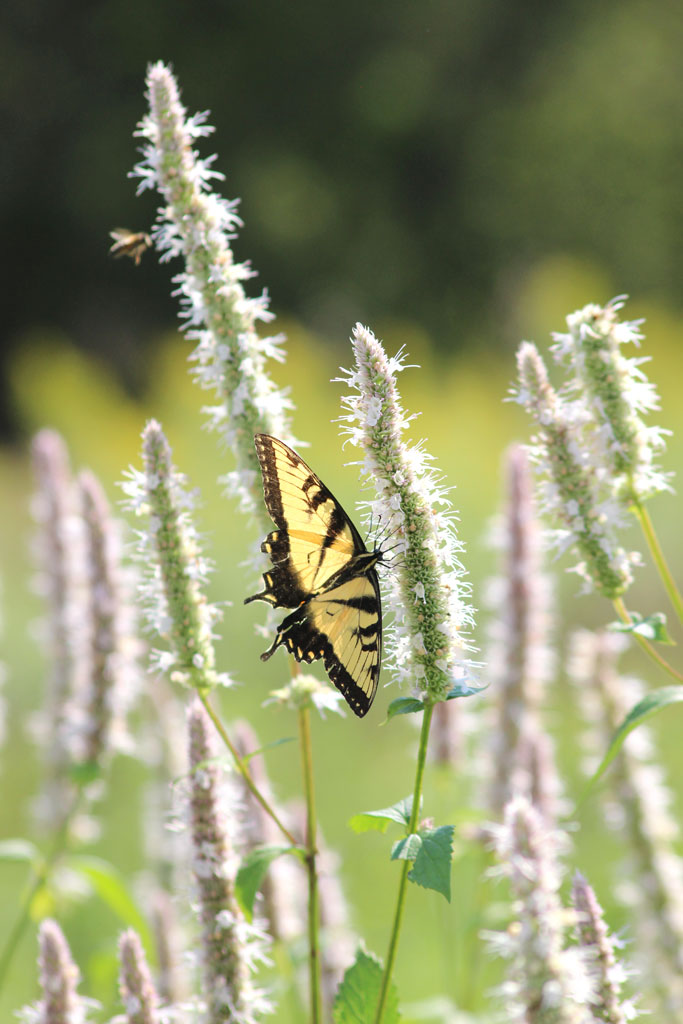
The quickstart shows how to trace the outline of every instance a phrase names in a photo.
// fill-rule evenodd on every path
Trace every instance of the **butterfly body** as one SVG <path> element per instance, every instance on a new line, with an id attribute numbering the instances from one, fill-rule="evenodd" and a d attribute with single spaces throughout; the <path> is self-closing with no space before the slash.
<path id="1" fill-rule="evenodd" d="M 272 645 L 261 657 L 266 661 L 281 644 L 301 663 L 322 659 L 329 676 L 359 718 L 368 712 L 377 688 L 381 659 L 381 603 L 375 566 L 383 558 L 380 550 L 368 551 L 354 524 L 328 489 L 293 450 L 271 435 L 257 434 L 255 442 L 263 477 L 265 503 L 277 529 L 268 534 L 261 547 L 271 560 L 271 567 L 264 575 L 264 590 L 246 599 L 246 603 L 259 598 L 276 607 L 294 609 L 281 622 Z"/>

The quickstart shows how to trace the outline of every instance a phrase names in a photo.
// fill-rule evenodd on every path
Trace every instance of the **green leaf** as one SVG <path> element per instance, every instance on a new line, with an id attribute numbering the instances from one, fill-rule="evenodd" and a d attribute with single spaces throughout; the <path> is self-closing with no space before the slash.
<path id="1" fill-rule="evenodd" d="M 352 817 L 349 822 L 350 827 L 357 833 L 373 830 L 385 832 L 390 822 L 394 822 L 406 826 L 408 825 L 411 818 L 413 798 L 411 794 L 390 807 L 379 810 L 363 812 Z"/>
<path id="2" fill-rule="evenodd" d="M 402 715 L 420 712 L 424 710 L 424 702 L 416 698 L 402 697 L 392 701 L 388 707 L 387 712 L 387 721 L 398 715 Z"/>
<path id="3" fill-rule="evenodd" d="M 452 845 L 454 830 L 453 826 L 449 825 L 427 830 L 420 831 L 421 845 L 413 866 L 408 875 L 409 880 L 425 888 L 432 889 L 442 894 L 450 902 L 451 891 L 450 887 L 452 852 Z"/>
<path id="4" fill-rule="evenodd" d="M 256 848 L 243 858 L 237 873 L 235 885 L 235 895 L 248 921 L 252 922 L 253 912 L 253 906 L 256 894 L 260 888 L 269 866 L 279 856 L 292 850 L 292 846 L 269 845 Z"/>
<path id="5" fill-rule="evenodd" d="M 391 855 L 391 860 L 401 859 L 414 861 L 418 855 L 422 844 L 422 839 L 420 835 L 413 833 L 397 841 L 392 848 Z"/>
<path id="6" fill-rule="evenodd" d="M 123 877 L 113 865 L 103 859 L 85 855 L 70 855 L 66 862 L 68 867 L 88 880 L 99 897 L 125 925 L 134 928 L 138 933 L 148 956 L 154 964 L 157 958 L 154 953 L 155 945 L 147 924 Z"/>
<path id="7" fill-rule="evenodd" d="M 648 640 L 667 645 L 674 645 L 666 627 L 666 617 L 664 613 L 655 613 L 645 618 L 636 612 L 629 612 L 632 622 L 629 624 L 618 621 L 609 624 L 608 628 L 613 632 L 633 633 L 637 634 Z"/>
<path id="8" fill-rule="evenodd" d="M 0 841 L 0 861 L 11 862 L 26 862 L 37 864 L 40 858 L 40 854 L 36 846 L 28 840 L 21 838 L 9 838 Z"/>
<path id="9" fill-rule="evenodd" d="M 381 961 L 376 957 L 359 948 L 354 963 L 347 970 L 336 994 L 333 1009 L 333 1024 L 367 1024 L 374 1019 L 380 992 L 383 973 Z M 398 994 L 394 984 L 390 983 L 382 1019 L 383 1024 L 397 1024 L 400 1020 L 398 1009 Z"/>
<path id="10" fill-rule="evenodd" d="M 449 700 L 474 695 L 483 692 L 489 687 L 485 686 L 472 686 L 464 683 L 454 685 L 447 695 L 445 700 Z"/>
<path id="11" fill-rule="evenodd" d="M 607 751 L 596 771 L 587 784 L 581 802 L 587 797 L 613 760 L 620 749 L 627 735 L 641 723 L 668 705 L 683 701 L 683 685 L 673 685 L 654 690 L 641 699 L 628 713 L 613 735 Z"/>

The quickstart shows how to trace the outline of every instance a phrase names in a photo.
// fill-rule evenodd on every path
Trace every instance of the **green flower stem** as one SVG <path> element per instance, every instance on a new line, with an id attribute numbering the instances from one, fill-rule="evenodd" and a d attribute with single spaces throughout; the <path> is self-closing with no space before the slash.
<path id="1" fill-rule="evenodd" d="M 318 924 L 319 915 L 318 904 L 318 883 L 316 863 L 317 847 L 315 807 L 309 708 L 305 707 L 299 710 L 299 727 L 306 806 L 306 848 L 305 861 L 308 877 L 308 930 L 310 985 L 310 1016 L 311 1024 L 319 1024 L 322 1018 Z"/>
<path id="2" fill-rule="evenodd" d="M 390 938 L 378 1004 L 373 1024 L 380 1024 L 383 1016 L 394 966 L 405 903 L 408 875 L 412 864 L 408 859 L 403 862 L 393 926 Z M 411 817 L 406 834 L 415 834 L 417 830 L 424 772 L 430 728 L 434 704 L 429 704 L 424 709 L 419 745 Z"/>
<path id="3" fill-rule="evenodd" d="M 683 622 L 683 600 L 672 575 L 661 547 L 652 522 L 648 512 L 641 504 L 636 502 L 632 507 L 633 512 L 638 520 L 644 535 L 654 562 L 657 568 L 665 588 L 678 617 L 679 621 Z"/>
<path id="4" fill-rule="evenodd" d="M 51 849 L 40 865 L 34 869 L 34 878 L 22 905 L 20 914 L 6 941 L 4 949 L 0 958 L 0 990 L 1 990 L 15 954 L 26 927 L 31 918 L 31 908 L 34 898 L 50 877 L 53 868 L 67 847 L 70 825 L 79 808 L 81 797 L 80 788 L 75 796 L 73 804 L 69 812 L 65 814 L 58 830 L 56 831 Z"/>
<path id="5" fill-rule="evenodd" d="M 264 810 L 272 819 L 293 847 L 298 847 L 298 842 L 282 821 L 255 784 L 247 766 L 242 759 L 229 737 L 225 728 L 210 704 L 205 692 L 198 690 L 197 694 L 219 735 L 232 756 L 236 767 L 240 773 L 248 789 Z"/>
<path id="6" fill-rule="evenodd" d="M 674 669 L 644 637 L 634 632 L 632 635 L 643 651 L 653 660 L 669 675 L 678 682 L 683 682 L 683 674 Z M 621 620 L 628 625 L 632 625 L 632 619 L 622 598 L 618 597 L 613 599 L 613 605 Z"/>

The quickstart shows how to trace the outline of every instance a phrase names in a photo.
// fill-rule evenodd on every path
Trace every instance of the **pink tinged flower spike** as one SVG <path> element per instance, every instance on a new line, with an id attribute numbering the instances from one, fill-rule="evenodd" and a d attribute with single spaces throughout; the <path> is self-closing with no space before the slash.
<path id="1" fill-rule="evenodd" d="M 81 682 L 82 691 L 77 712 L 82 720 L 80 725 L 81 741 L 80 760 L 85 763 L 98 764 L 114 749 L 127 749 L 126 716 L 137 690 L 137 667 L 135 662 L 138 646 L 134 638 L 135 620 L 122 563 L 122 548 L 118 531 L 120 524 L 114 522 L 102 487 L 92 473 L 85 471 L 78 476 L 84 531 L 85 563 L 85 603 L 88 609 L 88 648 L 85 654 L 85 677 Z"/>
<path id="2" fill-rule="evenodd" d="M 581 874 L 577 871 L 572 886 L 572 902 L 577 915 L 576 933 L 580 944 L 590 956 L 590 969 L 595 979 L 596 987 L 592 1005 L 596 1019 L 607 1024 L 625 1024 L 639 1016 L 632 1001 L 622 998 L 621 991 L 628 974 L 617 960 L 615 953 L 615 942 L 610 935 L 604 919 L 603 911 L 592 888 Z"/>
<path id="3" fill-rule="evenodd" d="M 36 815 L 48 827 L 60 825 L 71 808 L 73 787 L 69 777 L 76 738 L 71 711 L 75 680 L 83 670 L 82 622 L 84 617 L 82 598 L 82 542 L 81 523 L 77 512 L 72 477 L 66 445 L 57 432 L 45 428 L 34 437 L 31 450 L 36 486 L 32 509 L 38 528 L 34 546 L 38 572 L 37 587 L 47 606 L 47 616 L 44 625 L 45 648 L 50 668 L 44 709 L 35 719 L 36 739 L 45 754 L 45 787 L 36 804 Z"/>
<path id="4" fill-rule="evenodd" d="M 389 575 L 390 604 L 394 613 L 392 666 L 400 680 L 406 679 L 432 703 L 443 700 L 456 687 L 468 693 L 472 664 L 464 653 L 473 649 L 466 636 L 473 624 L 473 612 L 468 600 L 470 595 L 459 556 L 464 547 L 457 537 L 451 504 L 436 472 L 429 464 L 430 457 L 420 445 L 410 446 L 401 437 L 410 420 L 401 407 L 396 375 L 405 367 L 401 355 L 390 359 L 372 332 L 358 323 L 353 331 L 352 344 L 357 365 L 341 379 L 352 391 L 341 399 L 345 410 L 343 432 L 364 451 L 362 471 L 373 483 L 378 497 L 367 503 L 375 522 L 379 520 L 389 535 L 394 535 L 400 570 Z"/>
<path id="5" fill-rule="evenodd" d="M 42 997 L 35 1008 L 26 1008 L 23 1012 L 23 1018 L 36 1024 L 84 1024 L 88 1018 L 88 1009 L 96 1005 L 91 1001 L 80 997 L 77 991 L 80 975 L 78 968 L 74 962 L 67 942 L 58 924 L 54 920 L 46 919 L 41 924 L 39 932 L 39 962 Z"/>
<path id="6" fill-rule="evenodd" d="M 131 928 L 121 935 L 119 942 L 119 959 L 120 963 L 119 980 L 120 995 L 124 1006 L 124 1013 L 126 1024 L 161 1024 L 161 1017 L 158 1012 L 159 1000 L 154 987 L 141 942 L 136 932 Z"/>
<path id="7" fill-rule="evenodd" d="M 550 537 L 561 552 L 574 545 L 583 559 L 574 569 L 585 581 L 588 588 L 594 587 L 606 597 L 612 599 L 623 593 L 632 581 L 632 566 L 639 556 L 626 552 L 617 542 L 617 528 L 625 524 L 624 514 L 615 495 L 604 488 L 605 468 L 593 450 L 585 445 L 580 423 L 576 419 L 576 410 L 557 393 L 550 383 L 544 363 L 534 344 L 524 341 L 517 353 L 519 384 L 514 398 L 527 409 L 537 422 L 538 433 L 527 451 L 542 481 L 539 491 L 540 511 L 560 525 Z"/>
<path id="8" fill-rule="evenodd" d="M 664 490 L 671 490 L 670 475 L 662 473 L 654 461 L 665 446 L 665 435 L 671 432 L 655 426 L 646 427 L 642 415 L 659 408 L 659 398 L 654 387 L 640 368 L 649 358 L 627 358 L 622 351 L 622 345 L 631 344 L 638 346 L 643 337 L 639 329 L 640 322 L 619 321 L 618 312 L 625 303 L 620 297 L 602 307 L 592 303 L 567 317 L 568 333 L 555 333 L 552 349 L 556 358 L 571 373 L 563 390 L 583 413 L 584 429 L 601 443 L 610 486 L 627 507 L 634 502 L 641 502 Z"/>
<path id="9" fill-rule="evenodd" d="M 197 890 L 198 911 L 201 924 L 201 957 L 204 981 L 203 990 L 207 1011 L 206 1024 L 251 1024 L 270 1010 L 270 1005 L 252 983 L 251 970 L 265 960 L 263 935 L 246 921 L 235 898 L 234 881 L 237 866 L 232 840 L 237 825 L 234 817 L 229 821 L 222 802 L 208 715 L 196 699 L 188 710 L 190 768 L 189 789 L 190 831 L 193 850 L 192 868 Z"/>
<path id="10" fill-rule="evenodd" d="M 567 835 L 547 828 L 526 797 L 516 796 L 506 805 L 503 825 L 491 826 L 494 848 L 501 865 L 497 871 L 509 880 L 517 918 L 504 933 L 486 933 L 485 937 L 493 951 L 509 960 L 508 979 L 501 988 L 507 1022 L 517 1024 L 596 1024 L 590 1008 L 594 986 L 588 970 L 586 955 L 580 947 L 569 945 L 569 929 L 576 919 L 563 905 L 560 898 L 562 871 L 560 857 L 567 845 Z"/>
<path id="11" fill-rule="evenodd" d="M 155 652 L 157 667 L 169 672 L 171 679 L 205 693 L 219 682 L 227 683 L 227 678 L 216 674 L 213 641 L 213 626 L 219 616 L 218 609 L 207 602 L 203 589 L 208 580 L 209 566 L 201 551 L 199 539 L 191 518 L 196 497 L 186 491 L 184 478 L 172 465 L 170 448 L 160 425 L 151 419 L 142 433 L 144 472 L 131 470 L 122 486 L 128 497 L 128 506 L 135 514 L 148 517 L 148 530 L 139 532 L 138 559 L 146 576 L 141 589 L 148 625 L 166 641 L 169 649 L 163 652 Z"/>
<path id="12" fill-rule="evenodd" d="M 158 998 L 165 1005 L 182 1002 L 188 995 L 187 979 L 181 962 L 184 945 L 181 941 L 181 930 L 178 919 L 178 909 L 172 896 L 165 889 L 157 888 L 150 896 L 150 916 L 157 961 L 156 975 Z"/>
<path id="13" fill-rule="evenodd" d="M 253 443 L 255 433 L 266 432 L 293 444 L 287 414 L 292 405 L 286 394 L 275 387 L 267 372 L 268 359 L 283 362 L 282 336 L 260 338 L 255 324 L 272 320 L 266 293 L 255 299 L 247 298 L 242 282 L 254 275 L 248 265 L 235 262 L 230 242 L 241 222 L 236 212 L 236 202 L 228 202 L 209 190 L 209 181 L 223 176 L 210 169 L 213 157 L 202 161 L 194 147 L 197 139 L 212 132 L 203 113 L 189 117 L 180 100 L 177 84 L 169 68 L 160 62 L 149 67 L 147 77 L 148 114 L 142 119 L 137 134 L 145 140 L 142 162 L 132 172 L 141 179 L 137 192 L 155 187 L 163 198 L 153 238 L 165 261 L 180 255 L 186 267 L 175 279 L 189 338 L 197 343 L 193 358 L 196 379 L 202 388 L 214 391 L 220 404 L 206 409 L 213 427 L 219 430 L 227 448 L 235 452 L 238 470 L 228 475 L 228 482 L 250 512 L 262 518 L 266 533 L 271 528 L 263 510 L 259 466 Z"/>
<path id="14" fill-rule="evenodd" d="M 658 1000 L 659 1009 L 680 1016 L 683 1012 L 683 860 L 677 851 L 681 837 L 681 831 L 672 809 L 673 798 L 654 753 L 656 748 L 648 725 L 641 725 L 629 735 L 610 769 L 613 799 L 607 805 L 606 821 L 622 837 L 628 855 L 622 870 L 617 894 L 622 901 L 635 910 L 639 940 L 638 951 L 642 966 L 642 976 Z M 574 638 L 568 670 L 581 700 L 584 718 L 591 726 L 585 740 L 592 756 L 586 763 L 586 771 L 592 774 L 615 732 L 644 693 L 640 681 L 620 675 L 617 659 L 627 643 L 621 634 L 595 634 L 582 630 Z"/>
<path id="15" fill-rule="evenodd" d="M 554 667 L 549 640 L 552 600 L 550 580 L 542 571 L 541 535 L 534 511 L 528 461 L 522 446 L 512 446 L 506 455 L 506 506 L 498 521 L 493 540 L 501 555 L 501 575 L 490 583 L 488 602 L 493 612 L 489 629 L 489 666 L 493 703 L 486 727 L 489 749 L 490 803 L 496 817 L 500 817 L 505 805 L 514 793 L 525 793 L 550 821 L 555 821 L 556 803 L 561 787 L 554 764 L 552 742 L 544 731 L 540 719 L 544 690 Z"/>

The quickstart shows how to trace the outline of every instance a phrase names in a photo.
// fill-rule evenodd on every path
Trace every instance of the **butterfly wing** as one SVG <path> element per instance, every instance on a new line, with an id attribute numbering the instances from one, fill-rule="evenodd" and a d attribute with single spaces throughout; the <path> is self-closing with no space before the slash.
<path id="1" fill-rule="evenodd" d="M 381 603 L 377 575 L 373 568 L 360 575 L 353 576 L 309 599 L 284 619 L 269 650 L 262 655 L 263 660 L 268 659 L 280 645 L 285 646 L 300 663 L 322 659 L 329 677 L 357 716 L 363 717 L 370 708 L 377 689 L 381 662 L 382 639 L 381 622 Z"/>
<path id="2" fill-rule="evenodd" d="M 277 529 L 269 534 L 261 549 L 271 557 L 272 569 L 264 574 L 265 590 L 247 600 L 262 599 L 277 607 L 294 608 L 318 591 L 357 554 L 366 553 L 365 545 L 352 522 L 331 493 L 301 458 L 280 440 L 265 434 L 257 434 L 254 440 L 262 471 L 265 503 Z"/>
<path id="3" fill-rule="evenodd" d="M 265 590 L 245 600 L 262 599 L 275 606 L 294 609 L 279 626 L 274 642 L 261 658 L 268 659 L 281 644 L 301 663 L 322 659 L 330 678 L 359 718 L 368 712 L 378 685 L 382 645 L 380 592 L 374 565 L 380 556 L 369 555 L 357 530 L 336 499 L 304 461 L 279 439 L 261 433 L 254 438 L 262 472 L 266 506 L 277 529 L 268 535 L 261 549 L 271 557 L 272 568 L 264 574 Z"/>

